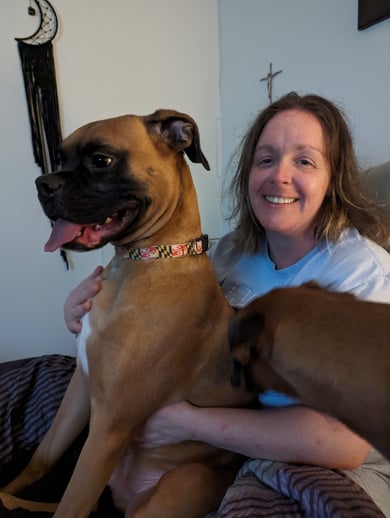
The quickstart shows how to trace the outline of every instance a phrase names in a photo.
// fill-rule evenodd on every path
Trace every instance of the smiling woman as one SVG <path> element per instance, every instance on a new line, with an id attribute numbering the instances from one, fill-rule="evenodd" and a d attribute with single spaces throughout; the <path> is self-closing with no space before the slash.
<path id="1" fill-rule="evenodd" d="M 246 306 L 250 301 L 279 287 L 296 286 L 312 281 L 338 292 L 349 292 L 361 299 L 390 303 L 390 256 L 381 246 L 389 244 L 389 229 L 384 215 L 373 200 L 367 197 L 360 182 L 351 136 L 341 110 L 327 99 L 314 95 L 301 96 L 291 93 L 274 102 L 257 116 L 244 138 L 231 192 L 234 200 L 233 216 L 237 218 L 235 230 L 223 237 L 211 251 L 211 257 L 216 274 L 227 299 L 236 309 Z M 259 391 L 260 410 L 213 409 L 213 417 L 205 410 L 185 407 L 163 410 L 148 426 L 162 435 L 173 429 L 172 435 L 179 433 L 181 438 L 194 437 L 255 458 L 245 463 L 239 475 L 240 480 L 228 493 L 217 516 L 225 516 L 232 499 L 242 506 L 249 502 L 247 494 L 253 490 L 254 475 L 261 483 L 255 494 L 261 508 L 263 482 L 273 487 L 268 475 L 272 470 L 293 469 L 292 464 L 305 464 L 306 476 L 310 473 L 312 465 L 341 470 L 365 490 L 387 516 L 390 508 L 390 463 L 365 441 L 336 421 L 303 406 L 301 401 L 270 391 L 265 383 Z M 300 334 L 305 332 L 305 323 L 290 314 L 284 315 L 287 320 L 292 319 Z M 325 324 L 342 330 L 344 322 L 341 316 Z M 315 378 L 316 373 L 307 354 L 308 369 Z M 284 336 L 284 340 L 292 340 L 292 348 L 300 345 L 290 336 Z M 314 340 L 312 348 L 320 347 L 320 341 Z M 318 333 L 322 334 L 322 324 L 317 322 Z"/>
<path id="2" fill-rule="evenodd" d="M 266 231 L 262 221 L 256 217 L 255 209 L 251 204 L 252 189 L 249 182 L 260 182 L 257 171 L 264 171 L 260 176 L 269 180 L 265 194 L 297 198 L 303 194 L 294 191 L 303 181 L 308 189 L 312 182 L 322 185 L 316 199 L 308 198 L 310 205 L 303 208 L 312 211 L 313 219 L 310 223 L 314 231 L 315 240 L 326 238 L 336 242 L 344 230 L 352 226 L 364 235 L 372 239 L 382 246 L 387 246 L 389 240 L 387 225 L 375 202 L 366 195 L 359 179 L 357 164 L 351 136 L 347 123 L 340 108 L 326 99 L 315 95 L 300 96 L 293 92 L 279 99 L 261 112 L 255 119 L 242 141 L 239 160 L 229 193 L 233 201 L 231 219 L 238 223 L 234 238 L 243 252 L 252 252 L 256 250 Z M 284 126 L 283 135 L 278 136 L 276 131 Z M 257 201 L 259 209 L 267 205 Z M 293 169 L 286 167 L 288 158 Z M 290 146 L 290 157 L 287 156 L 287 146 Z M 273 179 L 269 174 L 270 169 L 273 173 Z"/>
<path id="3" fill-rule="evenodd" d="M 312 249 L 316 242 L 315 233 L 316 217 L 329 190 L 331 176 L 327 159 L 322 126 L 315 116 L 301 110 L 291 109 L 276 114 L 265 127 L 259 139 L 248 181 L 249 200 L 255 217 L 266 230 L 269 250 L 272 260 L 280 267 L 290 266 Z"/>

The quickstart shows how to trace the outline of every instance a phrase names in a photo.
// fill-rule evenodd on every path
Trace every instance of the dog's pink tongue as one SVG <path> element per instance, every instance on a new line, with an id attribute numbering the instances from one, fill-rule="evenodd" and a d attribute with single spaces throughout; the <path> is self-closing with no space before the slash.
<path id="1" fill-rule="evenodd" d="M 49 239 L 45 245 L 44 250 L 48 252 L 52 252 L 56 250 L 66 243 L 70 242 L 78 235 L 83 226 L 76 224 L 61 219 L 57 219 L 54 223 L 53 229 Z"/>

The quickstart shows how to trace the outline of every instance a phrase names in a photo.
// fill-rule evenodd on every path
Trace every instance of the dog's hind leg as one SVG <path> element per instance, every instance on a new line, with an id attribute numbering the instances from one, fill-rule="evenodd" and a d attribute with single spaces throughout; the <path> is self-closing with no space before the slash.
<path id="1" fill-rule="evenodd" d="M 90 408 L 90 402 L 88 386 L 82 371 L 77 367 L 72 377 L 58 411 L 49 429 L 25 469 L 12 481 L 0 491 L 16 495 L 22 490 L 41 478 L 49 471 L 88 424 Z"/>

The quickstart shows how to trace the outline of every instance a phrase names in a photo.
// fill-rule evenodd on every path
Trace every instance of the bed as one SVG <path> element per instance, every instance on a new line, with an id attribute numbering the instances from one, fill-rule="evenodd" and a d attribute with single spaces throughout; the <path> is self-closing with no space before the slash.
<path id="1" fill-rule="evenodd" d="M 383 517 L 383 515 L 365 492 L 351 480 L 341 473 L 312 466 L 287 464 L 250 458 L 242 467 L 235 483 L 227 492 L 219 510 L 207 518 L 244 517 L 266 516 L 270 517 L 291 516 L 360 518 Z M 0 413 L 2 417 L 0 431 L 0 484 L 3 485 L 20 471 L 27 462 L 52 421 L 75 367 L 75 359 L 69 356 L 57 355 L 46 355 L 0 364 Z M 87 429 L 75 443 L 50 475 L 34 486 L 25 496 L 37 500 L 58 501 L 70 476 L 86 436 Z M 108 490 L 101 497 L 97 511 L 91 516 L 100 517 L 116 517 L 121 515 L 114 510 Z M 22 517 L 33 516 L 49 517 L 49 513 L 30 513 L 22 510 L 6 511 L 0 504 L 0 516 Z"/>

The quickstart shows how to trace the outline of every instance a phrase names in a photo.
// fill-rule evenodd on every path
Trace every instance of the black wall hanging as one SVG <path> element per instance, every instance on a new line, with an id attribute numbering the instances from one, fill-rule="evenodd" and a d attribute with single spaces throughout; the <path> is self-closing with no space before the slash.
<path id="1" fill-rule="evenodd" d="M 21 61 L 31 130 L 32 143 L 35 162 L 41 168 L 42 174 L 47 174 L 56 170 L 61 165 L 58 153 L 58 147 L 62 139 L 60 116 L 56 83 L 56 77 L 52 41 L 56 37 L 58 26 L 58 19 L 53 7 L 48 0 L 31 0 L 28 9 L 28 14 L 32 16 L 39 15 L 40 21 L 39 26 L 35 33 L 25 38 L 16 38 Z M 65 262 L 68 270 L 69 266 L 65 251 L 61 249 L 61 255 Z"/>

